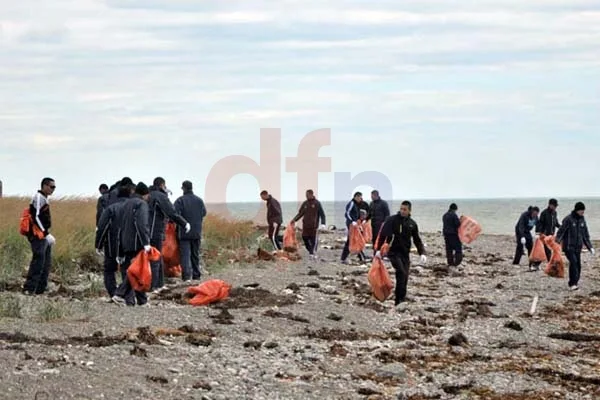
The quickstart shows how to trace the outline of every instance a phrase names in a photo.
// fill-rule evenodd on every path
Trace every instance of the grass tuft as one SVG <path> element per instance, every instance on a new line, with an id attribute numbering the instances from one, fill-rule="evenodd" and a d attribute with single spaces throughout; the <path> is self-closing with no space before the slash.
<path id="1" fill-rule="evenodd" d="M 14 295 L 10 294 L 0 297 L 0 318 L 13 318 L 18 319 L 22 318 L 21 307 L 21 303 L 19 297 Z"/>
<path id="2" fill-rule="evenodd" d="M 39 319 L 43 322 L 51 322 L 61 320 L 70 314 L 70 312 L 65 305 L 57 301 L 48 301 L 44 302 L 38 311 L 38 315 Z"/>

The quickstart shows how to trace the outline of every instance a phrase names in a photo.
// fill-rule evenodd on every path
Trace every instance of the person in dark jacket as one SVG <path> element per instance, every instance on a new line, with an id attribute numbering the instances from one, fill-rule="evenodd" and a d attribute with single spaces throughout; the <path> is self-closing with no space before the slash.
<path id="1" fill-rule="evenodd" d="M 28 271 L 27 277 L 23 287 L 23 294 L 28 295 L 39 295 L 44 293 L 47 289 L 48 281 L 51 265 L 52 248 L 56 241 L 54 237 L 50 232 L 52 225 L 52 221 L 48 199 L 54 192 L 56 187 L 55 182 L 52 178 L 47 177 L 42 180 L 40 189 L 33 196 L 29 206 L 29 211 L 33 221 L 34 227 L 27 237 L 31 247 L 32 253 L 32 259 Z M 34 234 L 34 228 L 38 233 L 38 235 Z"/>
<path id="2" fill-rule="evenodd" d="M 121 270 L 122 282 L 112 298 L 113 302 L 122 305 L 134 306 L 136 304 L 142 306 L 147 305 L 147 298 L 146 293 L 142 292 L 134 291 L 127 277 L 127 270 L 131 264 L 132 260 L 142 251 L 149 253 L 151 249 L 150 242 L 149 217 L 149 209 L 148 205 L 149 197 L 149 188 L 142 182 L 137 184 L 134 195 L 123 203 L 122 208 L 122 218 L 120 230 L 119 245 L 119 254 L 123 254 L 121 265 Z"/>
<path id="3" fill-rule="evenodd" d="M 97 226 L 102 212 L 106 206 L 105 205 L 105 204 L 107 197 L 103 196 L 109 191 L 109 186 L 104 183 L 102 183 L 99 187 L 98 189 L 100 194 L 100 196 L 97 201 L 96 222 L 96 226 Z"/>
<path id="4" fill-rule="evenodd" d="M 375 249 L 375 243 L 380 230 L 384 222 L 390 215 L 390 211 L 388 203 L 380 197 L 379 193 L 376 189 L 371 192 L 371 197 L 372 201 L 369 206 L 369 212 L 367 220 L 370 220 L 373 234 L 372 241 L 373 246 Z"/>
<path id="5" fill-rule="evenodd" d="M 578 290 L 578 284 L 581 274 L 581 252 L 585 244 L 592 256 L 596 254 L 591 242 L 588 227 L 584 217 L 585 209 L 585 205 L 581 202 L 577 202 L 571 214 L 564 218 L 562 224 L 557 233 L 557 243 L 561 244 L 564 252 L 569 262 L 569 288 L 572 290 Z"/>
<path id="6" fill-rule="evenodd" d="M 133 182 L 131 178 L 127 177 L 123 177 L 120 181 L 118 181 L 110 191 L 106 194 L 107 198 L 105 203 L 105 207 L 109 206 L 113 204 L 118 201 L 118 195 L 120 186 L 128 186 L 134 190 L 136 186 Z"/>
<path id="7" fill-rule="evenodd" d="M 266 202 L 267 212 L 268 236 L 272 242 L 275 250 L 282 250 L 282 244 L 280 239 L 279 234 L 280 229 L 283 222 L 281 205 L 278 200 L 273 197 L 264 189 L 260 194 L 261 199 Z"/>
<path id="8" fill-rule="evenodd" d="M 179 227 L 184 229 L 185 233 L 189 233 L 191 229 L 191 225 L 176 211 L 167 194 L 166 181 L 161 177 L 156 177 L 153 182 L 153 190 L 150 190 L 149 206 L 149 210 L 151 246 L 155 247 L 160 252 L 162 252 L 162 245 L 165 238 L 166 218 L 176 223 Z M 158 291 L 164 289 L 164 269 L 162 255 L 160 260 L 151 263 L 152 267 L 152 291 Z"/>
<path id="9" fill-rule="evenodd" d="M 302 219 L 302 237 L 306 248 L 311 258 L 316 258 L 316 252 L 318 247 L 317 238 L 317 233 L 318 229 L 326 229 L 326 218 L 324 210 L 321 203 L 315 198 L 313 190 L 310 189 L 306 191 L 306 201 L 304 201 L 300 207 L 297 215 L 293 218 L 292 222 L 296 222 Z"/>
<path id="10" fill-rule="evenodd" d="M 417 224 L 411 217 L 412 204 L 408 201 L 403 201 L 399 213 L 393 216 L 387 218 L 383 226 L 379 241 L 377 243 L 377 248 L 381 248 L 384 243 L 389 243 L 389 248 L 388 257 L 395 270 L 396 279 L 395 290 L 395 305 L 397 306 L 406 300 L 407 288 L 410 265 L 411 238 L 414 243 L 423 264 L 427 262 L 425 247 L 419 234 L 419 229 Z M 381 258 L 381 253 L 377 250 L 376 257 Z"/>
<path id="11" fill-rule="evenodd" d="M 541 212 L 539 220 L 536 229 L 536 234 L 542 234 L 546 236 L 551 236 L 555 234 L 557 229 L 561 226 L 559 222 L 556 210 L 558 207 L 558 203 L 556 199 L 550 199 L 547 208 Z M 544 244 L 546 256 L 548 261 L 550 260 L 551 256 L 551 249 Z"/>
<path id="12" fill-rule="evenodd" d="M 204 201 L 193 192 L 193 186 L 191 181 L 186 180 L 182 184 L 183 195 L 176 200 L 174 205 L 175 211 L 191 224 L 191 230 L 188 232 L 182 232 L 180 227 L 178 232 L 179 246 L 182 271 L 182 278 L 184 282 L 188 282 L 192 279 L 197 280 L 201 280 L 200 259 L 200 255 L 202 231 L 203 220 L 207 213 Z"/>
<path id="13" fill-rule="evenodd" d="M 457 214 L 458 206 L 453 202 L 450 206 L 448 211 L 444 214 L 442 219 L 443 225 L 443 233 L 445 244 L 448 266 L 458 266 L 461 264 L 463 257 L 463 253 L 462 244 L 459 237 L 459 228 L 461 223 Z"/>
<path id="14" fill-rule="evenodd" d="M 123 220 L 123 214 L 122 212 L 124 204 L 134 191 L 131 186 L 120 186 L 117 202 L 104 209 L 98 223 L 95 240 L 95 244 L 96 252 L 104 257 L 104 281 L 105 287 L 111 299 L 115 294 L 117 286 L 116 274 L 118 270 L 118 264 L 117 259 L 122 256 L 119 252 L 119 245 L 120 231 Z"/>
<path id="15" fill-rule="evenodd" d="M 531 231 L 536 226 L 538 222 L 539 208 L 537 207 L 530 206 L 526 212 L 522 213 L 515 227 L 516 243 L 517 244 L 513 265 L 519 265 L 524 252 L 524 246 L 526 247 L 528 256 L 530 255 L 533 248 L 533 239 Z M 530 261 L 529 268 L 533 269 L 533 264 Z"/>
<path id="16" fill-rule="evenodd" d="M 345 207 L 345 217 L 346 227 L 348 231 L 346 241 L 342 252 L 341 259 L 342 264 L 349 264 L 347 259 L 350 254 L 349 246 L 350 242 L 350 226 L 354 225 L 354 226 L 358 225 L 358 221 L 360 218 L 360 210 L 362 209 L 367 210 L 367 216 L 368 214 L 368 206 L 363 200 L 361 192 L 355 192 L 353 196 L 352 200 L 349 201 Z M 365 259 L 363 259 L 361 254 L 358 254 L 360 261 L 365 263 Z"/>

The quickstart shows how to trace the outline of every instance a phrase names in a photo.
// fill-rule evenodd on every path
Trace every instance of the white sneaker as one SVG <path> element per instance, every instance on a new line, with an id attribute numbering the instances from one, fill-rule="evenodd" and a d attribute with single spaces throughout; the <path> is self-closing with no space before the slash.
<path id="1" fill-rule="evenodd" d="M 571 291 L 575 291 L 579 289 L 577 285 L 573 285 L 575 286 L 570 286 L 570 289 Z"/>
<path id="2" fill-rule="evenodd" d="M 119 305 L 124 306 L 126 305 L 126 300 L 122 297 L 116 295 L 114 296 L 113 296 L 111 300 L 115 303 Z"/>

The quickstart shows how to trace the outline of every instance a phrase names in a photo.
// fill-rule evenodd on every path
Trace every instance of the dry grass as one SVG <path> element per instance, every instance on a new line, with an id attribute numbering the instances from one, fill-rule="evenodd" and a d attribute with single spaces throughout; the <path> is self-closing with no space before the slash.
<path id="1" fill-rule="evenodd" d="M 59 281 L 69 282 L 83 270 L 97 270 L 101 261 L 95 254 L 94 246 L 96 199 L 90 198 L 64 198 L 58 199 L 50 198 L 52 217 L 52 233 L 57 241 L 53 253 L 53 273 Z M 13 279 L 20 279 L 26 269 L 30 259 L 30 250 L 27 240 L 19 234 L 18 230 L 20 217 L 23 209 L 28 206 L 29 198 L 0 198 L 0 287 Z M 226 264 L 235 252 L 244 251 L 256 243 L 258 233 L 251 221 L 230 221 L 215 215 L 208 215 L 204 222 L 202 247 L 203 251 L 203 261 L 208 269 Z"/>

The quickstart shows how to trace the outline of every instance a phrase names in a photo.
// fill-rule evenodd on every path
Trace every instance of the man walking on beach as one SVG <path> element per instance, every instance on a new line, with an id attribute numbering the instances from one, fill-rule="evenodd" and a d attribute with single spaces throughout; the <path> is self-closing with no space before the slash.
<path id="1" fill-rule="evenodd" d="M 516 240 L 517 244 L 513 265 L 519 265 L 524 252 L 524 246 L 526 247 L 528 256 L 530 255 L 533 248 L 533 239 L 531 231 L 538 223 L 539 208 L 537 207 L 530 206 L 526 212 L 522 213 L 515 227 Z M 529 266 L 530 270 L 533 270 L 533 265 L 530 261 Z"/>
<path id="2" fill-rule="evenodd" d="M 367 219 L 369 221 L 370 219 L 373 234 L 372 241 L 373 247 L 375 247 L 375 243 L 377 239 L 377 236 L 384 222 L 390 215 L 390 211 L 388 203 L 380 197 L 379 193 L 376 189 L 371 192 L 371 197 L 372 201 L 369 206 L 369 211 Z"/>
<path id="3" fill-rule="evenodd" d="M 261 199 L 266 202 L 267 212 L 268 236 L 272 242 L 275 250 L 281 250 L 282 246 L 281 241 L 279 237 L 279 233 L 281 226 L 283 222 L 282 211 L 281 206 L 278 200 L 276 199 L 265 190 L 263 190 L 260 194 Z"/>
<path id="4" fill-rule="evenodd" d="M 125 186 L 119 186 L 119 191 L 117 201 L 104 209 L 97 226 L 95 241 L 96 252 L 104 257 L 104 284 L 110 300 L 114 296 L 117 289 L 117 284 L 116 275 L 118 271 L 118 265 L 117 258 L 122 257 L 119 253 L 120 241 L 120 231 L 123 221 L 123 205 L 131 196 L 136 188 L 125 184 Z"/>
<path id="5" fill-rule="evenodd" d="M 111 299 L 117 304 L 122 305 L 134 306 L 136 304 L 142 306 L 147 305 L 147 298 L 146 293 L 142 292 L 134 291 L 127 276 L 127 271 L 132 261 L 138 254 L 142 250 L 149 253 L 151 249 L 150 242 L 149 217 L 149 210 L 148 203 L 150 194 L 147 186 L 142 181 L 136 186 L 134 195 L 125 202 L 122 207 L 122 221 L 120 229 L 121 231 L 119 243 L 120 247 L 119 253 L 123 255 L 123 261 L 121 264 L 121 270 L 122 282 Z"/>
<path id="6" fill-rule="evenodd" d="M 458 207 L 454 202 L 450 206 L 448 211 L 444 214 L 442 219 L 443 225 L 443 234 L 445 242 L 446 253 L 448 266 L 458 266 L 461 264 L 463 257 L 463 253 L 462 244 L 459 237 L 460 220 L 457 214 Z"/>
<path id="7" fill-rule="evenodd" d="M 184 228 L 185 233 L 189 233 L 191 229 L 191 225 L 177 212 L 168 197 L 165 178 L 158 177 L 153 180 L 153 186 L 154 190 L 149 191 L 149 209 L 151 246 L 156 248 L 160 252 L 162 252 L 162 245 L 165 238 L 166 219 L 169 219 L 177 224 L 180 228 Z M 159 260 L 151 263 L 152 269 L 152 291 L 157 291 L 164 288 L 164 272 L 163 259 L 161 255 Z"/>
<path id="8" fill-rule="evenodd" d="M 306 201 L 304 201 L 300 207 L 299 211 L 292 221 L 294 223 L 302 219 L 302 237 L 306 248 L 311 258 L 316 258 L 316 251 L 318 246 L 317 239 L 317 233 L 318 229 L 326 229 L 326 219 L 324 210 L 320 202 L 315 198 L 313 190 L 310 189 L 306 191 Z"/>
<path id="9" fill-rule="evenodd" d="M 558 204 L 557 200 L 553 198 L 549 200 L 548 207 L 541 212 L 539 220 L 536 229 L 536 234 L 542 234 L 546 236 L 551 236 L 555 234 L 556 230 L 561 226 L 558 220 L 556 209 L 558 208 Z M 544 244 L 545 251 L 546 255 L 548 261 L 550 261 L 552 251 Z"/>
<path id="10" fill-rule="evenodd" d="M 418 224 L 411 217 L 412 204 L 408 201 L 403 201 L 399 213 L 393 216 L 387 218 L 383 226 L 379 241 L 376 243 L 379 250 L 384 243 L 389 243 L 389 248 L 388 257 L 395 270 L 396 281 L 395 286 L 395 305 L 397 311 L 399 305 L 406 300 L 410 263 L 411 238 L 418 252 L 421 257 L 420 261 L 424 264 L 427 260 L 425 249 L 419 234 Z M 381 258 L 381 254 L 378 250 L 375 256 Z"/>
<path id="11" fill-rule="evenodd" d="M 48 197 L 54 193 L 56 187 L 54 179 L 46 177 L 42 180 L 40 189 L 33 196 L 29 206 L 29 210 L 32 220 L 32 228 L 27 237 L 32 249 L 32 257 L 23 291 L 24 295 L 37 295 L 42 294 L 46 291 L 51 264 L 52 247 L 55 243 L 55 238 L 50 232 L 52 224 Z"/>
<path id="12" fill-rule="evenodd" d="M 203 220 L 207 213 L 204 201 L 193 192 L 193 186 L 191 181 L 186 180 L 182 184 L 183 195 L 176 200 L 174 205 L 175 211 L 191 224 L 191 228 L 189 232 L 182 232 L 180 228 L 178 233 L 180 257 L 182 270 L 182 281 L 201 280 L 200 259 L 200 255 L 202 231 Z"/>
<path id="13" fill-rule="evenodd" d="M 594 257 L 595 251 L 591 242 L 588 227 L 584 217 L 585 209 L 585 205 L 581 202 L 577 202 L 571 214 L 564 218 L 561 226 L 557 233 L 557 243 L 561 244 L 569 263 L 569 288 L 572 290 L 578 290 L 578 284 L 581 274 L 581 253 L 584 244 Z"/>
<path id="14" fill-rule="evenodd" d="M 358 221 L 360 217 L 360 211 L 361 209 L 366 209 L 368 215 L 368 204 L 366 208 L 365 208 L 365 204 L 366 204 L 363 200 L 361 192 L 355 192 L 352 199 L 347 204 L 345 208 L 345 219 L 346 227 L 348 232 L 346 241 L 342 252 L 341 259 L 341 264 L 349 264 L 347 259 L 350 254 L 349 246 L 350 242 L 350 226 L 354 225 L 354 226 L 358 225 Z M 359 258 L 361 259 L 361 263 L 365 261 L 359 253 Z"/>

